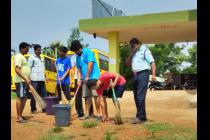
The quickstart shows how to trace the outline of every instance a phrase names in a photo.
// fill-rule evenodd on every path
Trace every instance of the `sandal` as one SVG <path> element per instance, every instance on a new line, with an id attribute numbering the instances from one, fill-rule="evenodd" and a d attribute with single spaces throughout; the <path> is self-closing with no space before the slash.
<path id="1" fill-rule="evenodd" d="M 96 116 L 96 119 L 100 121 L 101 119 L 102 121 L 102 116 Z"/>
<path id="2" fill-rule="evenodd" d="M 27 120 L 27 118 L 22 116 L 23 121 L 24 120 Z"/>
<path id="3" fill-rule="evenodd" d="M 114 121 L 110 119 L 106 119 L 106 122 L 111 123 L 115 122 Z"/>
<path id="4" fill-rule="evenodd" d="M 22 123 L 27 123 L 27 121 L 23 119 L 22 120 L 18 120 L 15 122 Z"/>

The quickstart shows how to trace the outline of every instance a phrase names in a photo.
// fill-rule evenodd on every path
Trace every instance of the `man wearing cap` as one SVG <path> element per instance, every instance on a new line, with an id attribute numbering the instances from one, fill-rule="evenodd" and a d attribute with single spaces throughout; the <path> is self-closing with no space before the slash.
<path id="1" fill-rule="evenodd" d="M 29 95 L 29 87 L 28 89 L 30 82 L 29 78 L 30 76 L 30 66 L 29 68 L 26 58 L 23 56 L 28 53 L 29 49 L 29 44 L 25 42 L 21 42 L 19 45 L 19 53 L 15 55 L 14 59 L 15 75 L 14 80 L 16 88 L 16 92 L 17 96 L 16 102 L 17 118 L 17 122 L 22 123 L 26 122 L 25 118 L 22 115 L 25 105 L 27 98 L 28 93 Z"/>
<path id="2" fill-rule="evenodd" d="M 44 57 L 41 57 L 41 46 L 38 44 L 33 44 L 34 50 L 34 54 L 31 55 L 28 60 L 28 64 L 31 68 L 30 80 L 31 80 L 32 85 L 35 89 L 41 96 L 44 99 L 47 95 L 45 83 L 46 78 L 45 77 L 45 68 Z M 30 95 L 31 100 L 30 104 L 31 108 L 31 112 L 32 114 L 36 114 L 37 112 L 36 102 L 33 96 L 30 93 L 31 97 Z M 42 108 L 42 112 L 44 112 L 47 110 L 43 109 Z"/>
<path id="3" fill-rule="evenodd" d="M 149 77 L 151 69 L 152 69 L 152 80 L 155 81 L 156 79 L 156 68 L 153 56 L 152 55 L 150 50 L 144 45 L 142 45 L 142 43 L 139 39 L 135 38 L 133 38 L 130 40 L 131 52 L 127 60 L 126 59 L 126 64 L 127 66 L 131 65 L 132 67 L 133 72 L 134 76 L 134 88 L 133 90 L 134 94 L 134 98 L 137 110 L 136 117 L 133 122 L 133 124 L 136 124 L 143 123 L 148 120 L 147 119 L 145 105 L 146 96 L 149 79 Z"/>

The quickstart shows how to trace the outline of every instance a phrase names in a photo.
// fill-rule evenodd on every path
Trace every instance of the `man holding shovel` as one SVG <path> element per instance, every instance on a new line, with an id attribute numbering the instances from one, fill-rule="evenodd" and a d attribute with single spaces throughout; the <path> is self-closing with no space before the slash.
<path id="1" fill-rule="evenodd" d="M 60 102 L 62 100 L 61 91 L 62 89 L 63 91 L 65 96 L 68 101 L 70 102 L 71 97 L 70 94 L 70 79 L 69 74 L 71 67 L 71 62 L 70 58 L 66 56 L 67 52 L 68 52 L 68 48 L 64 46 L 61 46 L 59 50 L 59 56 L 61 57 L 56 59 L 57 76 L 57 81 L 58 97 Z M 61 83 L 61 87 L 60 85 Z"/>
<path id="2" fill-rule="evenodd" d="M 98 95 L 100 100 L 100 105 L 102 109 L 102 122 L 110 121 L 109 120 L 107 108 L 106 96 L 107 97 L 112 98 L 115 105 L 115 101 L 116 101 L 113 96 L 114 92 L 113 94 L 112 88 L 114 88 L 116 98 L 122 98 L 123 93 L 124 93 L 126 81 L 124 77 L 118 74 L 109 72 L 107 72 L 102 74 L 101 74 L 99 78 L 97 79 L 99 80 L 95 79 L 88 80 L 87 85 L 87 87 L 92 89 L 96 89 Z M 110 80 L 114 81 L 112 82 L 114 83 L 110 83 Z"/>
<path id="3" fill-rule="evenodd" d="M 29 44 L 25 42 L 21 42 L 19 45 L 19 53 L 15 55 L 14 59 L 15 73 L 14 82 L 15 82 L 17 98 L 16 101 L 17 118 L 17 122 L 22 123 L 26 122 L 25 118 L 22 115 L 25 105 L 27 98 L 28 93 L 29 95 L 29 89 L 30 79 L 29 81 L 30 73 L 30 66 L 29 68 L 26 58 L 23 56 L 28 53 L 29 47 L 30 46 Z"/>

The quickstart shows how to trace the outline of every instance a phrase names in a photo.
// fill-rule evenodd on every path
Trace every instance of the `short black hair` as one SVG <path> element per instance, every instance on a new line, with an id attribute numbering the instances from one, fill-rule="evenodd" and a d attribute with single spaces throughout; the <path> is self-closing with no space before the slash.
<path id="1" fill-rule="evenodd" d="M 81 48 L 83 48 L 79 40 L 73 40 L 71 43 L 71 45 L 70 50 L 75 52 L 76 51 L 80 49 Z"/>
<path id="2" fill-rule="evenodd" d="M 65 53 L 69 52 L 68 51 L 68 48 L 64 46 L 61 46 L 59 49 L 59 51 L 61 51 Z"/>
<path id="3" fill-rule="evenodd" d="M 34 50 L 38 50 L 36 49 L 41 48 L 41 45 L 37 44 L 33 44 Z"/>
<path id="4" fill-rule="evenodd" d="M 138 44 L 143 43 L 137 38 L 135 37 L 131 39 L 129 43 L 130 43 L 130 45 Z"/>
<path id="5" fill-rule="evenodd" d="M 21 42 L 19 45 L 19 50 L 21 50 L 25 48 L 30 46 L 31 45 L 25 42 Z"/>
<path id="6" fill-rule="evenodd" d="M 89 79 L 86 83 L 87 88 L 89 88 L 89 89 L 96 85 L 98 80 L 96 79 Z"/>

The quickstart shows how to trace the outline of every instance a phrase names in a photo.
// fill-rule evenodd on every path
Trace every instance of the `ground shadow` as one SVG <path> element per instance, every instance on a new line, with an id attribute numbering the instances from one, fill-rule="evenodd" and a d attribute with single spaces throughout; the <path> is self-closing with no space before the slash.
<path id="1" fill-rule="evenodd" d="M 30 115 L 25 115 L 24 118 L 27 120 L 29 120 L 34 117 Z"/>

